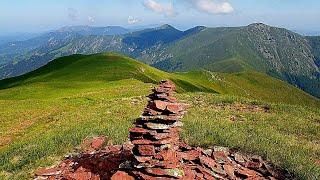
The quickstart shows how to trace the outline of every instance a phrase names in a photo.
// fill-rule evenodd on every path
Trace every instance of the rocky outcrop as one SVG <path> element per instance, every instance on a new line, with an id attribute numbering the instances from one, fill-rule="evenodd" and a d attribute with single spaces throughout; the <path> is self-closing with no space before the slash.
<path id="1" fill-rule="evenodd" d="M 86 139 L 83 144 L 84 149 L 83 153 L 68 157 L 56 167 L 40 169 L 36 172 L 36 179 L 105 179 L 120 180 L 143 179 L 271 179 L 291 179 L 292 177 L 287 173 L 274 167 L 273 165 L 265 161 L 259 156 L 250 156 L 242 154 L 236 151 L 225 147 L 215 146 L 211 149 L 203 149 L 199 147 L 192 147 L 180 140 L 179 133 L 183 124 L 180 120 L 186 111 L 187 105 L 178 102 L 172 95 L 175 90 L 175 85 L 169 81 L 161 81 L 160 85 L 153 89 L 153 93 L 148 96 L 149 100 L 144 112 L 140 118 L 136 120 L 134 127 L 130 129 L 130 141 L 121 146 L 117 145 L 103 147 L 105 140 L 104 136 L 91 139 Z"/>

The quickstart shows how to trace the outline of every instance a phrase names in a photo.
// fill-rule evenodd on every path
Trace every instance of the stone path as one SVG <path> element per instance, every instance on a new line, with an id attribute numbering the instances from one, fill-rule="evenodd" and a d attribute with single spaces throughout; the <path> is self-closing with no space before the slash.
<path id="1" fill-rule="evenodd" d="M 87 139 L 83 142 L 84 152 L 80 154 L 68 157 L 56 167 L 39 169 L 36 173 L 35 179 L 104 179 L 121 180 L 144 179 L 191 179 L 262 179 L 293 179 L 290 175 L 284 171 L 277 169 L 271 164 L 265 161 L 259 156 L 249 156 L 227 148 L 216 146 L 211 149 L 203 149 L 199 147 L 191 147 L 180 140 L 179 135 L 180 129 L 183 124 L 180 120 L 186 111 L 187 105 L 178 102 L 172 95 L 175 90 L 175 85 L 169 81 L 161 81 L 159 85 L 153 89 L 153 93 L 148 96 L 149 98 L 148 104 L 142 116 L 135 122 L 135 126 L 130 129 L 130 141 L 122 145 L 109 146 L 103 147 L 105 141 L 105 137 L 99 137 L 91 139 Z"/>

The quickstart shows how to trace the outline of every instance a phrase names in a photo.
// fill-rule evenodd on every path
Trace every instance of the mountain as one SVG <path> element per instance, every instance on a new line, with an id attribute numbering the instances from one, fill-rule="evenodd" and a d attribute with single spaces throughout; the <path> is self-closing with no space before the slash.
<path id="1" fill-rule="evenodd" d="M 153 59 L 154 65 L 156 67 L 173 71 L 182 71 L 196 69 L 206 69 L 216 71 L 231 71 L 246 69 L 252 69 L 263 72 L 286 81 L 297 86 L 314 95 L 320 98 L 320 70 L 315 57 L 318 50 L 312 47 L 315 43 L 310 43 L 307 38 L 295 33 L 289 31 L 285 29 L 272 27 L 262 24 L 253 24 L 245 27 L 235 28 L 208 28 L 192 36 L 190 36 L 178 42 L 171 44 L 162 51 L 154 55 L 148 59 Z M 156 61 L 160 59 L 164 59 L 161 61 Z"/>
<path id="2" fill-rule="evenodd" d="M 0 37 L 0 45 L 10 43 L 8 42 L 24 41 L 38 36 L 42 34 L 40 33 L 8 33 L 4 34 L 1 34 Z"/>
<path id="3" fill-rule="evenodd" d="M 113 26 L 101 27 L 83 26 L 66 26 L 56 30 L 59 32 L 69 32 L 76 33 L 82 35 L 116 35 L 125 34 L 131 32 L 131 30 L 124 28 L 120 26 Z"/>
<path id="4" fill-rule="evenodd" d="M 318 159 L 317 141 L 320 134 L 318 118 L 320 114 L 319 109 L 320 101 L 312 96 L 299 89 L 280 80 L 252 70 L 234 73 L 227 73 L 204 71 L 199 71 L 172 73 L 162 71 L 128 57 L 112 53 L 104 54 L 74 55 L 58 58 L 38 69 L 21 76 L 0 80 L 0 179 L 33 179 L 35 170 L 55 164 L 71 152 L 78 152 L 83 139 L 103 135 L 108 138 L 108 144 L 121 144 L 127 140 L 128 132 L 136 118 L 140 116 L 147 102 L 146 95 L 150 93 L 152 88 L 160 79 L 171 79 L 177 86 L 178 91 L 175 95 L 180 101 L 191 104 L 183 120 L 184 125 L 182 133 L 182 137 L 186 142 L 203 147 L 211 147 L 218 144 L 223 145 L 253 154 L 258 154 L 293 173 L 299 179 L 316 179 L 320 174 L 320 168 L 315 163 Z"/>
<path id="5" fill-rule="evenodd" d="M 81 82 L 97 82 L 101 83 L 126 79 L 134 79 L 148 83 L 155 83 L 163 79 L 170 79 L 178 85 L 178 92 L 198 91 L 232 95 L 251 98 L 270 102 L 316 106 L 320 105 L 320 101 L 304 92 L 282 81 L 255 71 L 247 71 L 236 73 L 218 73 L 207 71 L 195 71 L 180 73 L 168 73 L 157 69 L 132 59 L 117 54 L 109 53 L 107 54 L 79 55 L 75 55 L 59 58 L 36 70 L 21 76 L 5 79 L 0 81 L 0 89 L 6 89 L 32 86 L 39 83 L 43 86 L 50 86 L 58 82 L 70 86 L 74 83 L 77 84 Z"/>
<path id="6" fill-rule="evenodd" d="M 34 52 L 40 49 L 46 49 L 44 53 L 52 51 L 61 47 L 69 43 L 73 40 L 78 38 L 82 36 L 92 36 L 97 35 L 95 36 L 114 35 L 119 35 L 127 33 L 131 31 L 122 27 L 118 26 L 98 27 L 84 26 L 67 26 L 51 32 L 45 33 L 41 35 L 24 41 L 17 41 L 6 43 L 0 45 L 0 56 L 1 60 L 0 65 L 9 62 L 14 62 L 14 63 L 22 61 L 26 59 L 32 59 L 32 56 L 39 56 L 38 52 Z"/>
<path id="7" fill-rule="evenodd" d="M 19 75 L 32 70 L 41 66 L 53 59 L 61 56 L 75 54 L 89 54 L 103 52 L 107 51 L 118 52 L 140 60 L 148 64 L 166 71 L 180 71 L 199 70 L 203 69 L 212 71 L 223 72 L 240 72 L 246 70 L 252 70 L 261 72 L 283 80 L 298 87 L 315 96 L 320 97 L 320 75 L 319 64 L 317 58 L 319 52 L 317 46 L 319 38 L 305 37 L 285 29 L 273 27 L 259 23 L 243 27 L 224 27 L 218 28 L 196 27 L 186 31 L 180 31 L 169 25 L 164 25 L 157 28 L 152 28 L 120 35 L 83 35 L 75 33 L 77 37 L 66 38 L 66 41 L 62 41 L 53 45 L 47 43 L 41 46 L 28 51 L 22 55 L 16 55 L 12 57 L 20 57 L 13 63 L 7 63 L 2 65 L 1 76 L 4 77 Z"/>

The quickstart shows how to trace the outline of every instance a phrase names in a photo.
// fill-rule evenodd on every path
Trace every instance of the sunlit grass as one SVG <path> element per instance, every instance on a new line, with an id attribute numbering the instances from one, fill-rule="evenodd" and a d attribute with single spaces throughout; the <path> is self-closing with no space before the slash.
<path id="1" fill-rule="evenodd" d="M 271 109 L 271 113 L 257 112 L 249 112 L 226 109 L 221 109 L 216 105 L 223 103 L 232 104 L 241 102 L 247 104 L 259 104 L 266 105 L 266 103 L 226 96 L 218 96 L 210 94 L 185 94 L 180 97 L 193 105 L 184 119 L 185 124 L 183 136 L 185 140 L 194 145 L 209 147 L 216 144 L 237 148 L 248 153 L 259 154 L 278 165 L 286 168 L 302 179 L 316 179 L 320 177 L 320 168 L 315 162 L 320 158 L 320 125 L 319 121 L 320 117 L 320 113 L 319 109 L 296 106 L 271 104 L 267 104 Z M 234 121 L 230 120 L 231 116 L 239 117 Z"/>
<path id="2" fill-rule="evenodd" d="M 238 148 L 243 151 L 262 155 L 273 162 L 286 168 L 302 179 L 310 179 L 319 176 L 320 172 L 314 161 L 320 156 L 319 144 L 320 138 L 320 112 L 316 108 L 320 106 L 318 100 L 295 88 L 280 81 L 270 78 L 265 75 L 248 72 L 233 74 L 202 72 L 178 73 L 171 74 L 150 67 L 146 65 L 122 56 L 111 54 L 101 54 L 94 56 L 82 56 L 76 55 L 63 58 L 37 71 L 17 78 L 0 81 L 0 137 L 0 179 L 27 179 L 32 177 L 36 169 L 56 164 L 67 154 L 72 152 L 86 136 L 105 135 L 116 144 L 124 142 L 128 137 L 128 129 L 132 126 L 132 122 L 139 117 L 147 101 L 146 96 L 157 81 L 168 78 L 174 81 L 178 87 L 178 98 L 192 105 L 187 115 L 183 120 L 185 124 L 183 138 L 191 144 L 206 147 L 218 144 Z M 237 103 L 267 105 L 271 107 L 271 113 L 239 111 L 218 108 L 217 104 L 232 104 Z M 236 116 L 239 121 L 231 122 L 229 116 Z"/>

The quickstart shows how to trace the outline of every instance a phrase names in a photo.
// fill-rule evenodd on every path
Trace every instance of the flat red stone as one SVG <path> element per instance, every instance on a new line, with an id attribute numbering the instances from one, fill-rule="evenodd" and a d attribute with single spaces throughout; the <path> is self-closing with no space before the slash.
<path id="1" fill-rule="evenodd" d="M 137 148 L 139 152 L 140 155 L 145 156 L 151 156 L 155 154 L 155 147 L 152 145 L 139 145 Z"/>
<path id="2" fill-rule="evenodd" d="M 170 161 L 174 162 L 178 160 L 177 156 L 177 152 L 173 150 L 169 149 L 170 150 L 162 150 L 159 154 L 163 157 L 161 158 L 165 161 Z"/>
<path id="3" fill-rule="evenodd" d="M 131 142 L 135 145 L 149 145 L 154 144 L 154 142 L 150 140 L 142 139 L 137 139 L 139 140 L 134 140 Z"/>
<path id="4" fill-rule="evenodd" d="M 61 170 L 58 168 L 42 168 L 38 170 L 34 173 L 38 176 L 48 176 L 57 175 L 61 174 Z"/>
<path id="5" fill-rule="evenodd" d="M 164 101 L 158 100 L 154 100 L 153 102 L 156 108 L 160 110 L 165 110 L 167 106 L 168 103 Z"/>
<path id="6" fill-rule="evenodd" d="M 100 137 L 95 138 L 92 140 L 91 147 L 96 150 L 100 149 L 103 145 L 105 142 L 106 138 L 104 136 L 100 136 Z"/>
<path id="7" fill-rule="evenodd" d="M 149 156 L 135 156 L 135 158 L 138 162 L 143 163 L 151 160 L 153 158 Z"/>
<path id="8" fill-rule="evenodd" d="M 222 169 L 221 165 L 216 162 L 215 161 L 215 160 L 209 157 L 204 156 L 200 156 L 200 162 L 208 167 L 215 172 L 219 174 L 225 174 L 225 173 Z"/>
<path id="9" fill-rule="evenodd" d="M 233 166 L 228 164 L 224 164 L 226 165 L 223 165 L 224 171 L 226 172 L 230 179 L 235 179 L 236 178 L 234 172 L 235 171 Z"/>
<path id="10" fill-rule="evenodd" d="M 164 169 L 160 168 L 146 168 L 145 171 L 153 175 L 159 176 L 163 176 L 167 175 L 167 173 Z"/>
<path id="11" fill-rule="evenodd" d="M 131 128 L 129 131 L 132 133 L 144 134 L 148 134 L 150 131 L 146 129 L 137 127 L 133 127 L 135 128 Z"/>
<path id="12" fill-rule="evenodd" d="M 155 116 L 156 115 L 160 115 L 161 113 L 161 112 L 148 108 L 146 108 L 144 112 L 146 113 L 144 114 Z"/>
<path id="13" fill-rule="evenodd" d="M 183 152 L 179 152 L 178 155 L 179 156 L 184 159 L 189 161 L 193 161 L 197 159 L 199 159 L 199 158 L 201 154 L 199 151 L 193 150 L 189 150 L 191 151 Z"/>
<path id="14" fill-rule="evenodd" d="M 122 146 L 118 145 L 114 145 L 112 146 L 107 146 L 106 145 L 105 150 L 107 153 L 120 154 L 120 153 Z"/>
<path id="15" fill-rule="evenodd" d="M 131 176 L 127 173 L 123 171 L 117 171 L 111 178 L 111 180 L 134 180 L 135 178 Z"/>
<path id="16" fill-rule="evenodd" d="M 212 157 L 216 160 L 216 162 L 220 163 L 224 163 L 229 162 L 229 160 L 227 156 L 224 151 L 215 151 L 212 153 Z"/>
<path id="17" fill-rule="evenodd" d="M 259 162 L 252 162 L 250 161 L 245 163 L 245 167 L 253 169 L 258 169 L 263 165 Z"/>
<path id="18" fill-rule="evenodd" d="M 256 172 L 252 170 L 245 168 L 240 168 L 236 169 L 236 172 L 242 175 L 249 177 L 259 177 L 259 174 Z"/>
<path id="19" fill-rule="evenodd" d="M 183 110 L 183 108 L 181 104 L 175 103 L 171 103 L 167 105 L 166 108 L 169 112 L 176 114 Z"/>

